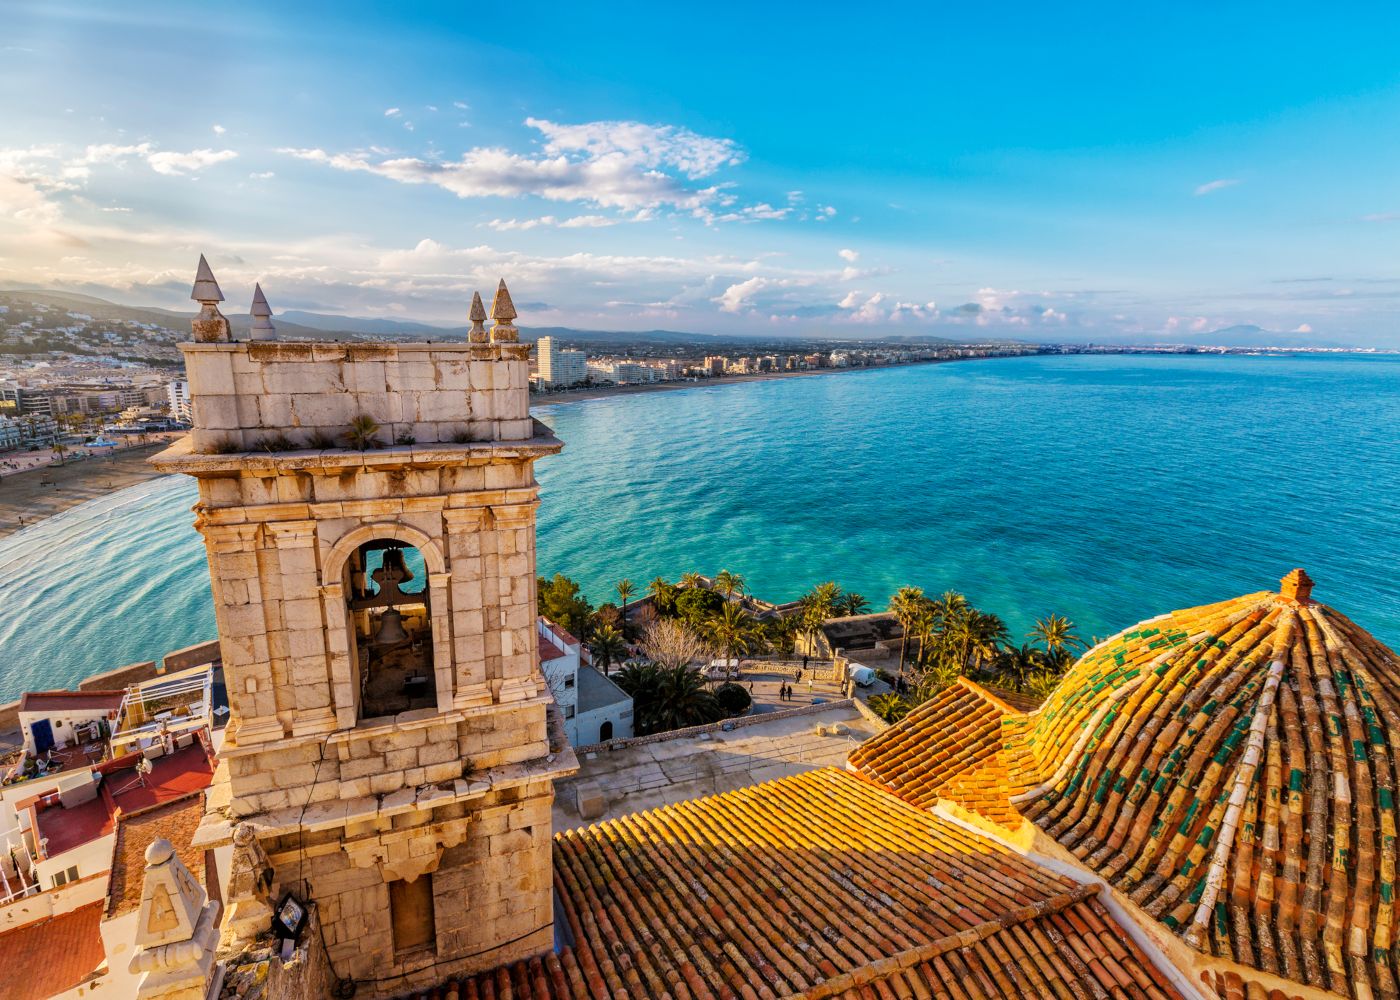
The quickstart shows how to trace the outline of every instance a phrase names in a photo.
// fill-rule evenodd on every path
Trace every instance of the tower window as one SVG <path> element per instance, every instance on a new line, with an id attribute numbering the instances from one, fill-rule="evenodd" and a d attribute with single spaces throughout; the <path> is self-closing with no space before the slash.
<path id="1" fill-rule="evenodd" d="M 432 648 L 431 611 L 422 556 L 417 549 L 392 540 L 377 540 L 365 543 L 353 553 L 347 565 L 346 594 L 358 676 L 360 719 L 377 718 L 417 709 L 437 707 Z"/>
<path id="2" fill-rule="evenodd" d="M 411 881 L 400 880 L 389 882 L 389 897 L 394 949 L 397 957 L 416 950 L 436 950 L 435 921 L 431 874 L 425 874 Z"/>

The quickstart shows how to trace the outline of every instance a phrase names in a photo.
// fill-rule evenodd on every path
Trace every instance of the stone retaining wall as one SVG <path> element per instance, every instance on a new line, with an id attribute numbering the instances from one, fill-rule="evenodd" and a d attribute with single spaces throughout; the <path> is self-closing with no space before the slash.
<path id="1" fill-rule="evenodd" d="M 772 721 L 807 715 L 819 714 L 836 709 L 851 708 L 858 699 L 844 699 L 777 712 L 759 714 L 727 719 L 720 722 L 627 739 L 587 745 L 574 748 L 576 753 L 593 752 L 604 750 L 620 749 L 672 740 L 689 738 L 704 734 L 722 731 L 725 727 L 742 728 Z"/>

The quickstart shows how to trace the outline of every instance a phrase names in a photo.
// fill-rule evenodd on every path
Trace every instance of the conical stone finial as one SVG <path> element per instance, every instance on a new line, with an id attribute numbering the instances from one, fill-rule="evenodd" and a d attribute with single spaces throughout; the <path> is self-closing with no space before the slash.
<path id="1" fill-rule="evenodd" d="M 469 341 L 473 343 L 487 343 L 489 338 L 483 324 L 488 317 L 479 292 L 474 291 L 469 312 L 469 318 L 472 324 L 469 333 Z"/>
<path id="2" fill-rule="evenodd" d="M 253 319 L 250 330 L 250 339 L 255 341 L 262 340 L 271 340 L 275 338 L 276 328 L 271 321 L 272 311 L 261 289 L 260 284 L 256 284 L 250 314 Z"/>
<path id="3" fill-rule="evenodd" d="M 191 299 L 202 303 L 223 301 L 224 297 L 219 287 L 205 256 L 200 254 L 196 276 L 191 295 Z"/>
<path id="4" fill-rule="evenodd" d="M 192 299 L 201 303 L 201 310 L 191 322 L 196 342 L 208 343 L 227 342 L 232 339 L 230 326 L 227 320 L 220 312 L 217 305 L 224 298 L 205 256 L 201 254 L 191 295 Z"/>
<path id="5" fill-rule="evenodd" d="M 491 314 L 494 321 L 491 333 L 491 342 L 518 342 L 518 330 L 512 322 L 517 316 L 510 294 L 503 279 L 501 279 L 494 297 Z"/>

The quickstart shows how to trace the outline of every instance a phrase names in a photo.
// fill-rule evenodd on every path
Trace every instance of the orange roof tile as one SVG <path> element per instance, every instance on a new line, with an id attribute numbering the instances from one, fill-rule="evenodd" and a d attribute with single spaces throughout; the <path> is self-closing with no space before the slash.
<path id="1" fill-rule="evenodd" d="M 106 918 L 111 918 L 135 909 L 139 906 L 145 871 L 145 849 L 156 839 L 163 838 L 170 841 L 179 857 L 200 884 L 205 884 L 204 850 L 190 845 L 204 813 L 204 792 L 188 793 L 181 798 L 121 816 L 118 821 L 106 907 Z"/>
<path id="2" fill-rule="evenodd" d="M 1008 779 L 1003 752 L 1002 720 L 1014 712 L 1008 704 L 963 677 L 895 725 L 861 745 L 849 757 L 849 765 L 859 773 L 882 784 L 913 805 L 928 808 L 945 796 L 995 821 L 1014 826 L 1020 821 L 1009 802 Z"/>
<path id="3" fill-rule="evenodd" d="M 902 794 L 919 788 L 923 806 L 946 797 L 975 809 L 992 793 L 983 784 L 991 760 L 1006 769 L 1003 786 L 1011 805 L 1198 950 L 1296 982 L 1357 998 L 1398 996 L 1394 901 L 1396 861 L 1395 791 L 1400 760 L 1400 658 L 1342 614 L 1311 599 L 1309 581 L 1291 574 L 1281 593 L 1265 592 L 1152 618 L 1100 644 L 1078 661 L 1040 710 L 1001 715 L 998 732 L 989 736 L 990 710 L 967 708 L 967 694 L 946 694 L 902 732 L 895 727 L 853 755 L 850 762 Z"/>
<path id="4" fill-rule="evenodd" d="M 9 1000 L 41 1000 L 74 988 L 87 979 L 105 963 L 105 954 L 99 928 L 103 907 L 102 902 L 94 902 L 59 916 L 0 934 L 0 995 Z"/>
<path id="5" fill-rule="evenodd" d="M 475 1000 L 599 1000 L 615 997 L 692 1000 L 805 998 L 1099 996 L 1160 1000 L 1180 996 L 1096 899 L 1097 889 L 1052 874 L 986 838 L 914 808 L 858 777 L 828 767 L 780 780 L 620 818 L 555 836 L 555 883 L 575 946 L 466 979 L 445 989 Z"/>

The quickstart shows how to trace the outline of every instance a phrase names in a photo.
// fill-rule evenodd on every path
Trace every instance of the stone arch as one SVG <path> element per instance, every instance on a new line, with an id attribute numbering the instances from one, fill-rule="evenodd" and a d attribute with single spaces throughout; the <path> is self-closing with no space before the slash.
<path id="1" fill-rule="evenodd" d="M 438 542 L 424 532 L 398 521 L 386 521 L 365 524 L 355 528 L 340 537 L 332 546 L 322 565 L 322 584 L 339 582 L 346 563 L 353 552 L 366 542 L 385 539 L 393 539 L 414 547 L 423 555 L 425 567 L 429 573 L 447 573 L 446 561 Z"/>

